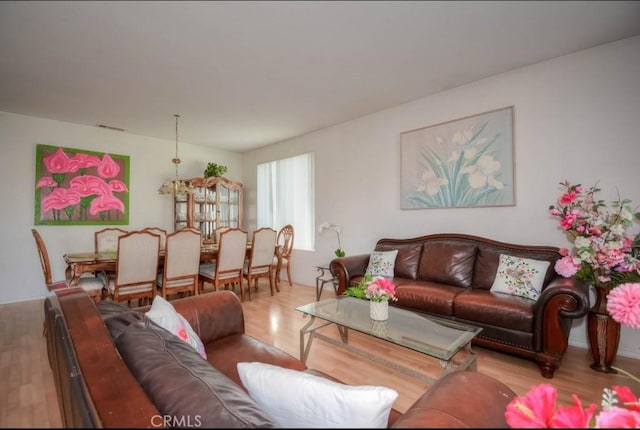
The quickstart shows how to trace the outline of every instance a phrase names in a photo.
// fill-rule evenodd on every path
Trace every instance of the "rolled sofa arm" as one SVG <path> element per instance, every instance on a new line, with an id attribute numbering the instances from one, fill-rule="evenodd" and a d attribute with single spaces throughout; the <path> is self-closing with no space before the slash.
<path id="1" fill-rule="evenodd" d="M 351 256 L 336 258 L 333 259 L 330 264 L 330 271 L 338 280 L 339 284 L 338 285 L 337 295 L 341 295 L 351 284 L 351 280 L 356 277 L 363 276 L 367 268 L 369 262 L 370 254 L 360 254 Z"/>
<path id="2" fill-rule="evenodd" d="M 236 295 L 231 290 L 222 290 L 204 294 L 186 297 L 171 302 L 174 307 L 190 324 L 205 345 L 223 337 L 236 334 L 243 334 L 245 330 L 242 304 Z"/>
<path id="3" fill-rule="evenodd" d="M 537 351 L 541 351 L 554 356 L 562 356 L 567 349 L 572 320 L 585 316 L 589 309 L 588 285 L 575 279 L 556 276 L 541 293 L 535 305 L 534 312 L 534 347 Z"/>
<path id="4" fill-rule="evenodd" d="M 397 420 L 393 423 L 392 428 L 508 428 L 505 417 L 506 408 L 510 401 L 516 397 L 516 393 L 501 382 L 489 375 L 470 371 L 456 371 L 446 375 L 439 380 L 424 394 Z"/>

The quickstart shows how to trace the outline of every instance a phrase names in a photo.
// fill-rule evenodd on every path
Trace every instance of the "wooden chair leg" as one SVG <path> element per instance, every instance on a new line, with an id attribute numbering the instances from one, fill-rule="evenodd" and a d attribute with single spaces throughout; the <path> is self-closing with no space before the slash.
<path id="1" fill-rule="evenodd" d="M 290 269 L 290 265 L 288 262 L 286 267 L 287 269 L 287 274 L 289 285 L 292 286 L 291 274 Z"/>

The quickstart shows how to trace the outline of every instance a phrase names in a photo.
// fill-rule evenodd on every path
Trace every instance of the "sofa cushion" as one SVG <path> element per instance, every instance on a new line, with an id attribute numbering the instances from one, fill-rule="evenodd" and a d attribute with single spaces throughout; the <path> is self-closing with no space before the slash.
<path id="1" fill-rule="evenodd" d="M 534 315 L 533 309 L 535 301 L 525 298 L 502 293 L 495 293 L 483 290 L 466 289 L 454 299 L 455 316 L 457 320 L 462 320 L 481 323 L 485 325 L 532 333 L 534 329 L 533 325 Z"/>
<path id="2" fill-rule="evenodd" d="M 501 254 L 499 261 L 500 261 L 495 279 L 490 291 L 495 292 L 509 294 L 536 300 L 539 298 L 543 284 L 545 275 L 550 263 L 546 261 L 517 257 L 509 255 Z"/>
<path id="3" fill-rule="evenodd" d="M 418 271 L 418 280 L 431 281 L 461 287 L 470 287 L 472 282 L 476 251 L 476 244 L 459 241 L 436 240 L 429 240 L 424 243 L 423 250 Z"/>
<path id="4" fill-rule="evenodd" d="M 144 317 L 143 313 L 132 309 L 123 304 L 108 300 L 104 300 L 97 303 L 96 307 L 110 333 L 112 338 L 114 339 L 121 335 L 128 326 L 132 323 L 142 321 Z"/>
<path id="5" fill-rule="evenodd" d="M 386 428 L 391 408 L 398 395 L 394 389 L 378 386 L 351 386 L 331 381 L 325 378 L 306 373 L 258 362 L 238 363 L 238 372 L 251 397 L 272 417 L 279 427 L 290 428 Z"/>
<path id="6" fill-rule="evenodd" d="M 394 278 L 394 283 L 396 286 L 396 292 L 397 302 L 391 302 L 400 306 L 413 309 L 424 312 L 447 316 L 453 316 L 454 310 L 454 297 L 465 290 L 449 285 L 423 281 L 416 281 Z"/>
<path id="7" fill-rule="evenodd" d="M 397 277 L 415 280 L 417 276 L 417 272 L 423 246 L 422 242 L 418 243 L 402 244 L 395 244 L 379 242 L 375 247 L 375 251 L 384 251 L 397 250 L 398 252 L 395 261 L 394 276 Z"/>
<path id="8" fill-rule="evenodd" d="M 149 320 L 130 325 L 115 341 L 122 358 L 147 395 L 165 419 L 170 416 L 172 426 L 213 428 L 260 427 L 272 428 L 276 425 L 247 394 L 244 390 L 200 357 L 191 346 Z"/>
<path id="9" fill-rule="evenodd" d="M 364 274 L 368 274 L 375 278 L 380 276 L 390 278 L 394 276 L 395 263 L 398 250 L 393 250 L 389 251 L 374 251 L 370 253 L 370 257 L 367 269 Z"/>

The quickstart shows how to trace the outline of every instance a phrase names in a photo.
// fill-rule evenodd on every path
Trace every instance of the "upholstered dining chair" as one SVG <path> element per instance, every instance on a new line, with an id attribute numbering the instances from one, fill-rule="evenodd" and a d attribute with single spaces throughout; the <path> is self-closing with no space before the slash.
<path id="1" fill-rule="evenodd" d="M 252 242 L 249 259 L 245 265 L 243 272 L 244 279 L 247 279 L 248 287 L 248 297 L 251 301 L 251 283 L 254 282 L 254 288 L 258 289 L 258 282 L 260 278 L 268 278 L 271 295 L 274 295 L 274 268 L 273 263 L 275 255 L 275 249 L 277 232 L 274 229 L 265 227 L 254 231 L 252 235 Z"/>
<path id="2" fill-rule="evenodd" d="M 221 232 L 216 258 L 213 263 L 206 263 L 200 264 L 199 277 L 198 283 L 199 293 L 203 292 L 204 282 L 212 283 L 216 292 L 220 286 L 234 286 L 239 283 L 241 301 L 244 301 L 243 275 L 243 271 L 246 253 L 248 233 L 240 228 L 232 228 L 222 233 Z"/>
<path id="3" fill-rule="evenodd" d="M 185 228 L 166 235 L 166 244 L 163 269 L 157 278 L 157 285 L 163 298 L 168 299 L 168 296 L 183 293 L 194 295 L 198 293 L 198 277 L 200 262 L 200 258 L 201 240 L 200 231 L 194 228 Z"/>
<path id="4" fill-rule="evenodd" d="M 118 238 L 116 272 L 114 278 L 102 276 L 109 293 L 113 300 L 117 302 L 127 301 L 129 305 L 131 300 L 138 299 L 138 304 L 143 305 L 147 299 L 150 304 L 156 293 L 156 283 L 158 272 L 160 236 L 147 231 L 132 231 Z"/>
<path id="5" fill-rule="evenodd" d="M 286 268 L 289 285 L 292 285 L 291 272 L 290 270 L 294 238 L 294 230 L 292 225 L 289 224 L 284 226 L 279 230 L 276 241 L 276 257 L 273 262 L 276 266 L 275 281 L 275 286 L 278 292 L 279 290 L 279 283 L 281 280 L 281 269 Z"/>
<path id="6" fill-rule="evenodd" d="M 148 231 L 152 233 L 156 234 L 160 236 L 160 250 L 161 252 L 165 251 L 166 246 L 167 234 L 168 234 L 167 230 L 162 228 L 156 227 L 148 227 L 141 230 L 144 231 Z"/>
<path id="7" fill-rule="evenodd" d="M 116 253 L 118 245 L 118 238 L 123 235 L 129 231 L 119 228 L 115 227 L 108 227 L 94 232 L 94 245 L 96 253 Z"/>
<path id="8" fill-rule="evenodd" d="M 232 227 L 219 227 L 215 229 L 214 233 L 215 239 L 215 243 L 220 243 L 220 235 L 225 231 L 229 230 Z"/>
<path id="9" fill-rule="evenodd" d="M 108 253 L 117 254 L 118 238 L 129 231 L 115 227 L 108 227 L 94 232 L 94 248 L 96 253 Z M 115 272 L 103 272 L 103 275 L 112 278 L 115 276 Z"/>
<path id="10" fill-rule="evenodd" d="M 32 229 L 32 233 L 35 239 L 44 277 L 45 284 L 50 291 L 69 287 L 69 280 L 59 281 L 53 281 L 50 261 L 47 248 L 42 237 L 36 229 Z M 100 279 L 92 275 L 80 277 L 79 282 L 77 286 L 85 290 L 90 297 L 95 301 L 99 301 L 102 297 L 103 283 Z"/>

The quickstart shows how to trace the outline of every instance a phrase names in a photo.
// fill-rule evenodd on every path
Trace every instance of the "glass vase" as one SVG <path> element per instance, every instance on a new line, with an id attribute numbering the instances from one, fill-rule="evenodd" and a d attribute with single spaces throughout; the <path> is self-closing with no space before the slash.
<path id="1" fill-rule="evenodd" d="M 384 321 L 388 320 L 389 314 L 389 304 L 387 300 L 384 300 L 379 302 L 370 301 L 370 319 L 377 321 Z"/>

